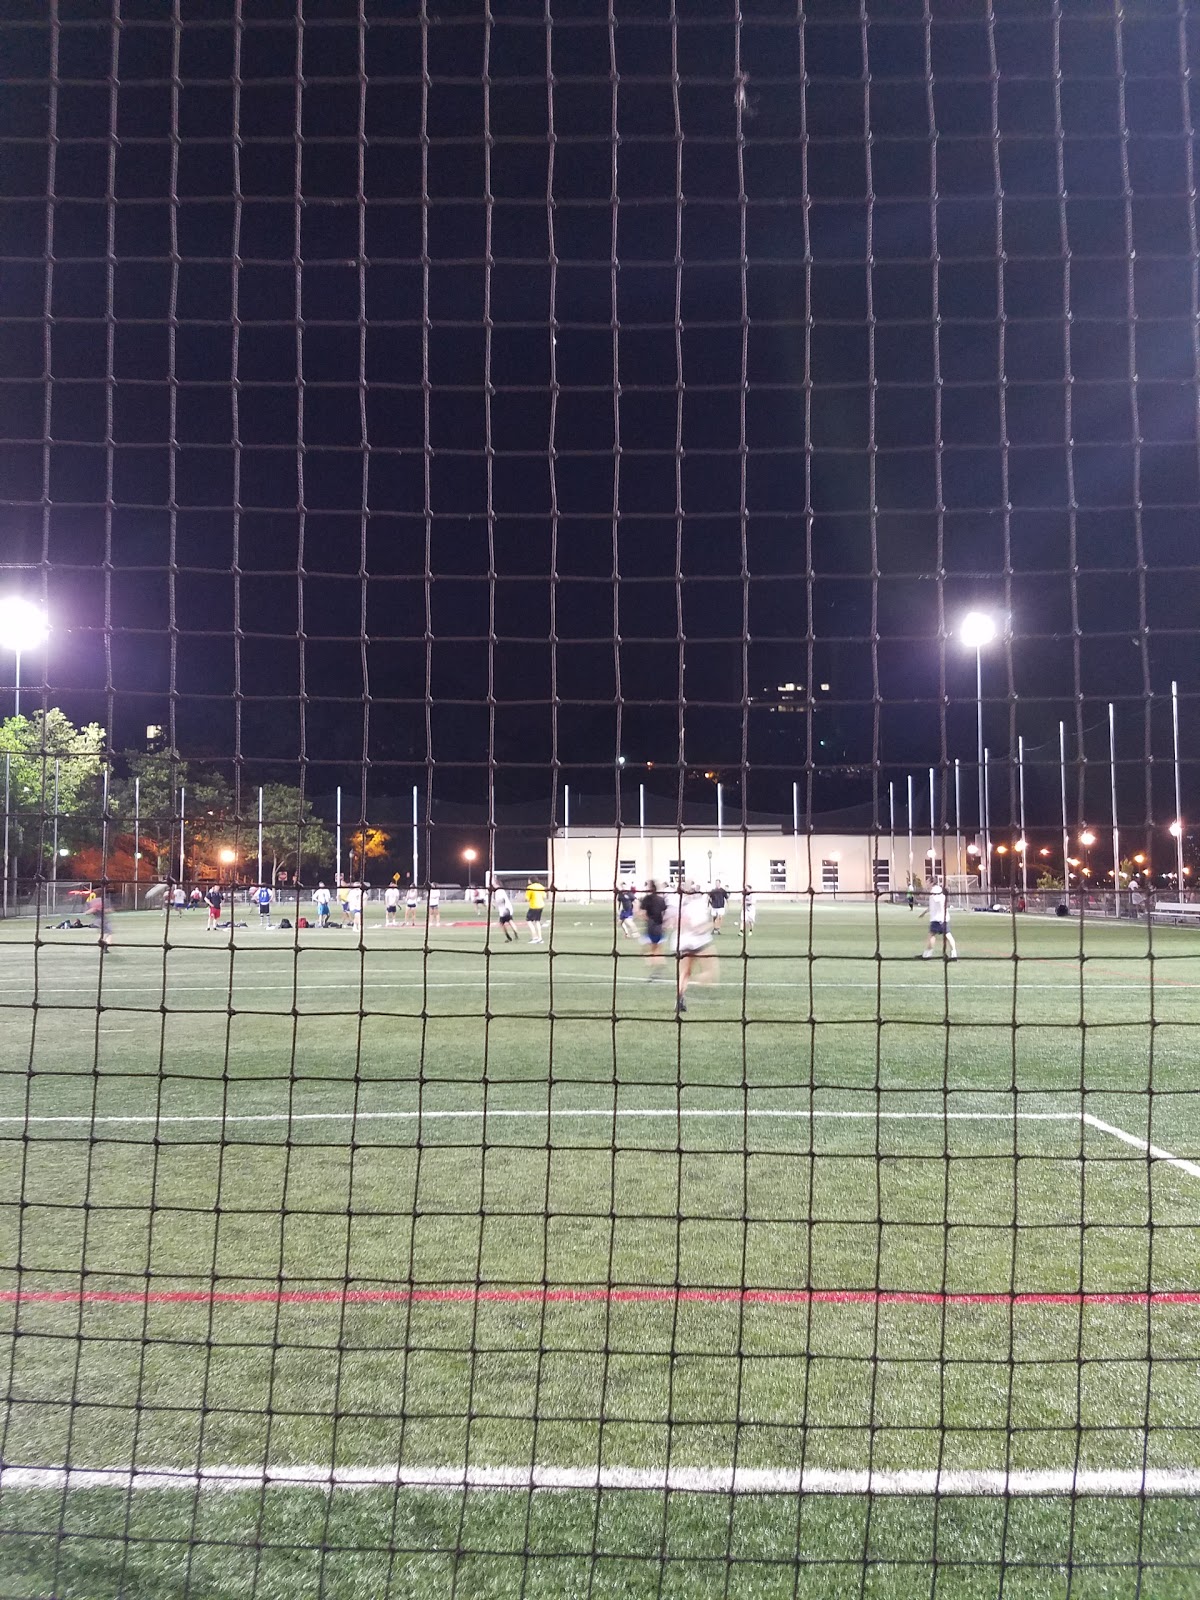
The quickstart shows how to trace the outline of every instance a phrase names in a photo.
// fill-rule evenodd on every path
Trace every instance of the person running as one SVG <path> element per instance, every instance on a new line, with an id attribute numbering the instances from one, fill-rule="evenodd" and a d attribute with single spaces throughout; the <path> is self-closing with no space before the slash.
<path id="1" fill-rule="evenodd" d="M 513 908 L 511 899 L 504 887 L 496 885 L 492 890 L 492 901 L 505 942 L 520 942 L 513 926 Z"/>
<path id="2" fill-rule="evenodd" d="M 313 895 L 313 901 L 317 917 L 317 925 L 321 928 L 328 928 L 331 902 L 330 891 L 324 883 L 320 881 Z"/>
<path id="3" fill-rule="evenodd" d="M 756 917 L 756 897 L 751 886 L 746 884 L 742 901 L 742 914 L 741 927 L 743 934 L 747 937 L 753 934 Z"/>
<path id="4" fill-rule="evenodd" d="M 405 909 L 402 925 L 416 927 L 418 919 L 417 915 L 419 906 L 419 893 L 415 883 L 408 888 L 405 899 Z"/>
<path id="5" fill-rule="evenodd" d="M 714 934 L 719 937 L 729 895 L 718 878 L 709 893 L 708 897 L 711 913 Z"/>
<path id="6" fill-rule="evenodd" d="M 219 930 L 223 898 L 222 892 L 218 884 L 212 884 L 205 893 L 204 898 L 208 907 L 207 931 Z"/>
<path id="7" fill-rule="evenodd" d="M 526 899 L 527 903 L 526 920 L 530 930 L 531 944 L 543 944 L 542 928 L 541 927 L 547 892 L 545 886 L 536 878 L 528 883 L 526 891 Z"/>
<path id="8" fill-rule="evenodd" d="M 204 902 L 204 896 L 198 884 L 191 889 L 189 897 L 189 907 L 197 908 Z"/>
<path id="9" fill-rule="evenodd" d="M 953 962 L 958 959 L 955 941 L 950 931 L 950 910 L 946 890 L 943 884 L 935 881 L 929 889 L 928 898 L 929 931 L 926 947 L 919 958 L 927 960 L 933 957 L 936 937 L 941 936 L 943 943 L 943 955 Z"/>
<path id="10" fill-rule="evenodd" d="M 439 888 L 431 886 L 428 892 L 428 920 L 431 925 L 440 926 L 440 903 L 441 897 Z"/>
<path id="11" fill-rule="evenodd" d="M 396 926 L 396 917 L 400 904 L 400 891 L 398 885 L 393 881 L 387 885 L 384 896 L 385 918 L 385 928 L 392 928 Z"/>
<path id="12" fill-rule="evenodd" d="M 635 896 L 632 887 L 627 885 L 620 885 L 617 891 L 617 900 L 619 924 L 625 938 L 636 938 L 637 934 L 634 920 L 635 902 Z"/>
<path id="13" fill-rule="evenodd" d="M 254 897 L 259 909 L 259 928 L 271 929 L 271 914 L 272 892 L 269 886 L 264 884 L 257 888 Z"/>
<path id="14" fill-rule="evenodd" d="M 675 908 L 675 946 L 678 960 L 676 1012 L 681 1015 L 687 1011 L 686 994 L 699 961 L 711 959 L 714 934 L 710 905 L 707 897 L 695 883 L 688 883 L 679 896 Z M 696 981 L 715 982 L 715 969 L 704 978 Z"/>
<path id="15" fill-rule="evenodd" d="M 176 885 L 171 892 L 171 908 L 176 912 L 181 912 L 186 909 L 187 901 L 186 893 L 182 885 Z"/>
<path id="16" fill-rule="evenodd" d="M 650 880 L 645 894 L 640 901 L 639 908 L 644 918 L 646 950 L 649 967 L 648 982 L 664 975 L 665 965 L 662 946 L 664 941 L 667 904 L 665 897 L 660 893 L 655 880 Z"/>

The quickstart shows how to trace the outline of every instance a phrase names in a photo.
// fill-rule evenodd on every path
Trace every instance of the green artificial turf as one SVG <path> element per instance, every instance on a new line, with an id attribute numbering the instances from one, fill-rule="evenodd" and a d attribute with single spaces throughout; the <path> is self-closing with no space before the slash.
<path id="1" fill-rule="evenodd" d="M 680 1020 L 670 977 L 651 983 L 642 947 L 615 937 L 608 908 L 560 906 L 545 947 L 507 947 L 479 927 L 351 932 L 205 932 L 200 917 L 117 916 L 102 960 L 93 934 L 0 927 L 0 1232 L 6 1467 L 592 1468 L 806 1470 L 1200 1469 L 1200 1305 L 1010 1301 L 1006 1296 L 1200 1291 L 1200 1095 L 1196 1092 L 1200 933 L 1140 926 L 959 914 L 959 963 L 915 962 L 926 927 L 901 906 L 765 910 L 748 947 L 726 926 L 718 985 L 693 989 Z M 1200 1588 L 1200 1502 L 1189 1497 L 818 1494 L 643 1489 L 21 1487 L 0 1483 L 0 1595 L 307 1595 L 1186 1596 Z"/>

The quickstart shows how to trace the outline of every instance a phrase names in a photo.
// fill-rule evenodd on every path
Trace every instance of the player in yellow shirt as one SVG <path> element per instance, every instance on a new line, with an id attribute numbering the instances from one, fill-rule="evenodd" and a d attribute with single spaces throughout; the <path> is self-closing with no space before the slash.
<path id="1" fill-rule="evenodd" d="M 541 926 L 543 911 L 547 896 L 547 889 L 537 880 L 531 880 L 527 886 L 526 893 L 527 908 L 526 919 L 530 929 L 531 943 L 538 944 L 543 942 Z"/>

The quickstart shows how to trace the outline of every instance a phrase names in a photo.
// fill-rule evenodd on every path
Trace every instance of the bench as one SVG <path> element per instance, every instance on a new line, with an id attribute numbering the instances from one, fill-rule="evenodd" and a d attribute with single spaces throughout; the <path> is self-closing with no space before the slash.
<path id="1" fill-rule="evenodd" d="M 1157 901 L 1153 907 L 1151 914 L 1153 918 L 1167 920 L 1177 925 L 1200 921 L 1200 903 L 1169 902 Z"/>

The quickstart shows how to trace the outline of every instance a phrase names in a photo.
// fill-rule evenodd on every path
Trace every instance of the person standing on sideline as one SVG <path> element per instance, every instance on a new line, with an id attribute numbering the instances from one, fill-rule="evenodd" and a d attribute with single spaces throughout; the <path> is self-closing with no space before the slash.
<path id="1" fill-rule="evenodd" d="M 754 930 L 756 915 L 756 898 L 751 886 L 747 884 L 743 893 L 741 929 L 745 937 L 751 936 Z"/>
<path id="2" fill-rule="evenodd" d="M 649 880 L 646 894 L 642 898 L 639 906 L 645 921 L 645 934 L 647 957 L 650 968 L 647 981 L 652 981 L 663 973 L 665 966 L 663 954 L 664 930 L 667 913 L 667 903 L 654 880 Z"/>
<path id="3" fill-rule="evenodd" d="M 385 928 L 392 928 L 396 927 L 396 916 L 400 903 L 400 891 L 396 881 L 391 881 L 385 890 L 384 896 L 385 918 Z"/>
<path id="4" fill-rule="evenodd" d="M 331 900 L 329 888 L 321 881 L 312 895 L 317 916 L 318 926 L 322 928 L 328 928 Z"/>
<path id="5" fill-rule="evenodd" d="M 536 944 L 543 943 L 541 924 L 547 893 L 545 886 L 537 879 L 528 882 L 526 893 L 527 906 L 526 919 L 530 929 L 531 943 Z"/>
<path id="6" fill-rule="evenodd" d="M 419 894 L 416 884 L 412 883 L 408 888 L 405 900 L 405 911 L 402 925 L 416 927 L 419 902 Z"/>
<path id="7" fill-rule="evenodd" d="M 675 911 L 675 944 L 678 962 L 676 1013 L 681 1015 L 687 1011 L 686 994 L 698 961 L 713 962 L 709 974 L 701 981 L 708 983 L 715 982 L 716 970 L 712 955 L 714 931 L 708 898 L 695 883 L 688 883 L 679 897 Z"/>
<path id="8" fill-rule="evenodd" d="M 519 942 L 513 925 L 513 905 L 507 892 L 501 885 L 492 887 L 492 901 L 505 942 Z"/>
<path id="9" fill-rule="evenodd" d="M 617 893 L 617 898 L 619 922 L 623 935 L 627 938 L 636 938 L 636 930 L 634 919 L 635 897 L 632 887 L 625 885 L 619 885 Z"/>
<path id="10" fill-rule="evenodd" d="M 911 881 L 910 881 L 907 887 L 906 897 L 906 901 L 909 911 L 915 910 L 915 888 Z"/>
<path id="11" fill-rule="evenodd" d="M 728 899 L 728 894 L 720 879 L 716 879 L 708 895 L 714 934 L 719 937 Z"/>
<path id="12" fill-rule="evenodd" d="M 927 960 L 933 957 L 936 937 L 941 936 L 943 943 L 943 953 L 951 962 L 958 959 L 955 941 L 950 930 L 950 911 L 946 889 L 942 883 L 934 880 L 928 892 L 929 933 L 926 947 L 919 958 Z"/>
<path id="13" fill-rule="evenodd" d="M 208 906 L 207 932 L 219 929 L 223 896 L 219 885 L 213 883 L 208 889 L 204 896 Z"/>
<path id="14" fill-rule="evenodd" d="M 254 897 L 259 907 L 259 927 L 268 929 L 272 928 L 271 916 L 272 890 L 265 884 L 258 887 Z"/>
<path id="15" fill-rule="evenodd" d="M 364 885 L 356 883 L 348 886 L 345 892 L 347 909 L 350 917 L 350 925 L 353 931 L 361 933 L 363 921 Z"/>

